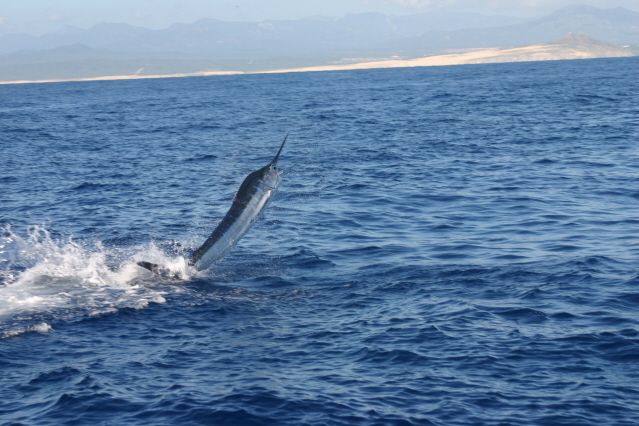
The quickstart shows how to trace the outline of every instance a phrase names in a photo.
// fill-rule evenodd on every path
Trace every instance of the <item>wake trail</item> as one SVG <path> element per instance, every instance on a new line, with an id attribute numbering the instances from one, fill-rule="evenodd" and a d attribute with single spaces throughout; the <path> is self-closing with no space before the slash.
<path id="1" fill-rule="evenodd" d="M 107 248 L 99 241 L 86 245 L 71 239 L 54 239 L 43 226 L 33 226 L 23 238 L 8 226 L 0 232 L 0 338 L 10 337 L 27 332 L 47 332 L 51 330 L 50 322 L 74 320 L 116 312 L 124 308 L 143 309 L 153 303 L 166 303 L 166 293 L 179 291 L 179 283 L 189 281 L 195 273 L 184 256 L 169 256 L 154 244 L 124 248 Z M 140 268 L 136 263 L 143 259 L 153 261 L 169 271 L 174 278 L 169 283 Z"/>

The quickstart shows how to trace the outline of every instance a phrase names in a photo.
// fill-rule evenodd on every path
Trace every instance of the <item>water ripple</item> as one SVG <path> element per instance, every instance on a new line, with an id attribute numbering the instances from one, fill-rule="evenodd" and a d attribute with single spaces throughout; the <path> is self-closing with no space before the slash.
<path id="1" fill-rule="evenodd" d="M 8 86 L 1 88 L 0 147 L 0 424 L 97 424 L 498 425 L 635 425 L 639 414 L 639 318 L 637 150 L 637 58 L 590 61 L 184 79 Z M 244 175 L 269 161 L 286 131 L 292 132 L 280 165 L 286 170 L 282 187 L 263 217 L 228 257 L 205 274 L 193 273 L 185 260 L 224 214 Z M 181 279 L 162 281 L 134 266 L 141 258 L 171 266 Z"/>

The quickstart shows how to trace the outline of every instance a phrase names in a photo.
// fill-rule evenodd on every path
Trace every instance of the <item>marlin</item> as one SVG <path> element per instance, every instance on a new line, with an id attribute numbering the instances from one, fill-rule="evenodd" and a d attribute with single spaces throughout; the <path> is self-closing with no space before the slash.
<path id="1" fill-rule="evenodd" d="M 234 198 L 230 208 L 222 220 L 207 239 L 192 255 L 189 260 L 190 265 L 201 271 L 210 267 L 213 263 L 226 255 L 248 231 L 268 204 L 281 182 L 282 170 L 277 167 L 277 163 L 288 138 L 287 134 L 274 158 L 265 166 L 249 174 L 244 180 Z M 166 275 L 165 269 L 159 265 L 148 262 L 137 262 L 139 266 L 161 275 Z"/>

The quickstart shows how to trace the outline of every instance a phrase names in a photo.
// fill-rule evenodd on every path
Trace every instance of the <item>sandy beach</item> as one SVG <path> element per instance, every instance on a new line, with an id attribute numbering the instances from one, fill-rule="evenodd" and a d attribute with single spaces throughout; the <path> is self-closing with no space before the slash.
<path id="1" fill-rule="evenodd" d="M 630 50 L 605 44 L 586 42 L 584 40 L 571 38 L 564 42 L 540 44 L 508 49 L 492 48 L 472 50 L 464 52 L 421 57 L 410 59 L 389 59 L 348 64 L 337 64 L 255 71 L 221 71 L 215 70 L 190 73 L 113 75 L 72 79 L 67 79 L 0 81 L 0 85 L 15 84 L 50 83 L 76 81 L 106 81 L 165 78 L 202 77 L 253 74 L 265 74 L 311 72 L 359 70 L 394 68 L 445 66 L 492 63 L 589 59 L 612 57 L 629 57 L 634 55 Z"/>

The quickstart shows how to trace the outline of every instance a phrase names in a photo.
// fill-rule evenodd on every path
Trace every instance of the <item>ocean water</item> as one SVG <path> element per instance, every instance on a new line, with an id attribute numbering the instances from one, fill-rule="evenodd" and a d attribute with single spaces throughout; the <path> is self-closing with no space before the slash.
<path id="1" fill-rule="evenodd" d="M 49 425 L 93 424 L 116 425 L 637 425 L 639 414 L 639 59 L 625 59 L 317 73 L 10 86 L 0 86 L 0 424 Z M 286 132 L 292 133 L 280 164 L 285 170 L 282 186 L 263 217 L 228 257 L 204 274 L 189 270 L 184 257 L 203 241 L 222 217 L 244 176 L 269 161 Z M 134 265 L 143 258 L 171 268 L 180 277 L 163 281 Z"/>

